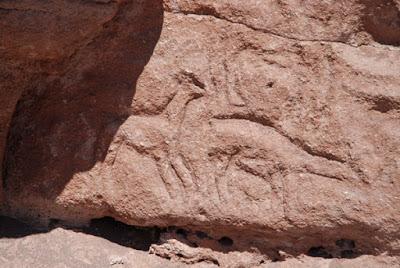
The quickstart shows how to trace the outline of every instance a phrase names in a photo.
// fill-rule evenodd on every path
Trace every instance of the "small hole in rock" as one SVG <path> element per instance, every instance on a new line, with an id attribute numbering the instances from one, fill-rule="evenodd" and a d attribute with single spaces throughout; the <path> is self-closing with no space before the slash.
<path id="1" fill-rule="evenodd" d="M 48 225 L 49 229 L 53 229 L 57 227 L 60 223 L 60 220 L 58 219 L 51 219 L 50 218 L 49 223 Z"/>
<path id="2" fill-rule="evenodd" d="M 340 248 L 344 250 L 350 250 L 355 248 L 355 242 L 353 240 L 345 239 L 341 239 L 336 241 L 336 245 Z"/>
<path id="3" fill-rule="evenodd" d="M 333 257 L 332 255 L 328 253 L 324 247 L 320 246 L 316 247 L 311 247 L 308 252 L 307 255 L 313 257 L 331 258 Z"/>
<path id="4" fill-rule="evenodd" d="M 352 250 L 344 250 L 342 251 L 341 252 L 341 258 L 354 258 L 355 256 L 355 252 Z"/>
<path id="5" fill-rule="evenodd" d="M 204 232 L 200 231 L 196 231 L 195 233 L 198 238 L 200 239 L 204 239 L 208 237 L 208 235 Z"/>
<path id="6" fill-rule="evenodd" d="M 379 112 L 384 113 L 390 112 L 391 110 L 395 110 L 399 108 L 400 108 L 400 103 L 396 102 L 389 98 L 381 97 L 373 100 L 373 104 L 372 109 Z"/>
<path id="7" fill-rule="evenodd" d="M 216 265 L 219 266 L 220 266 L 219 262 L 216 260 L 212 260 L 211 262 Z"/>
<path id="8" fill-rule="evenodd" d="M 200 258 L 198 261 L 198 263 L 204 262 L 208 263 L 212 263 L 217 266 L 220 266 L 219 262 L 217 260 L 213 259 Z"/>
<path id="9" fill-rule="evenodd" d="M 266 84 L 268 88 L 269 87 L 270 88 L 274 86 L 275 83 L 271 81 Z"/>
<path id="10" fill-rule="evenodd" d="M 181 229 L 177 229 L 176 231 L 176 235 L 177 234 L 181 236 L 186 239 L 188 234 L 189 233 L 185 230 L 180 228 Z"/>
<path id="11" fill-rule="evenodd" d="M 229 247 L 233 245 L 233 240 L 231 238 L 227 237 L 223 237 L 218 240 L 219 244 L 220 244 L 225 247 Z"/>

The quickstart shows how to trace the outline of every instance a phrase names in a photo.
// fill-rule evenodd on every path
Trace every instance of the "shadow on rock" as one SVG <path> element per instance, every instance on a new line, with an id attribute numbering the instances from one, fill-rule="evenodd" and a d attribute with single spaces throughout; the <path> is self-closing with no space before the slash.
<path id="1" fill-rule="evenodd" d="M 54 200 L 63 190 L 74 174 L 92 169 L 95 164 L 104 160 L 111 142 L 120 125 L 129 117 L 132 100 L 135 94 L 137 80 L 151 57 L 160 36 L 163 23 L 163 9 L 161 0 L 151 0 L 145 1 L 134 0 L 130 1 L 110 2 L 117 6 L 114 15 L 100 27 L 100 31 L 96 32 L 86 43 L 81 44 L 61 63 L 57 72 L 52 73 L 48 71 L 24 93 L 18 104 L 12 120 L 3 167 L 4 185 L 6 197 L 10 207 L 13 201 L 39 197 L 45 200 Z M 109 4 L 95 4 L 100 8 Z M 82 34 L 77 30 L 76 35 Z"/>

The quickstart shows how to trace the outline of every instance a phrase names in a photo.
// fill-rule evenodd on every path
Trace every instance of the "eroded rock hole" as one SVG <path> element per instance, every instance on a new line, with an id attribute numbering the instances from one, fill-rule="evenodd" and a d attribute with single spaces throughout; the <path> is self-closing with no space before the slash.
<path id="1" fill-rule="evenodd" d="M 356 253 L 352 250 L 343 250 L 342 252 L 341 250 L 340 257 L 343 258 L 353 258 L 357 257 Z"/>
<path id="2" fill-rule="evenodd" d="M 387 45 L 400 46 L 400 12 L 399 8 L 393 0 L 361 0 L 361 3 L 365 6 L 364 13 L 362 19 L 364 30 L 368 32 L 376 42 Z"/>
<path id="3" fill-rule="evenodd" d="M 218 240 L 218 242 L 219 244 L 225 247 L 231 247 L 233 244 L 234 243 L 232 239 L 228 237 L 224 237 L 226 236 L 223 237 Z"/>
<path id="4" fill-rule="evenodd" d="M 347 239 L 341 239 L 336 241 L 336 245 L 340 248 L 344 250 L 351 250 L 355 248 L 355 241 Z"/>
<path id="5" fill-rule="evenodd" d="M 202 262 L 211 263 L 217 266 L 220 266 L 220 262 L 219 264 L 218 260 L 214 259 L 200 259 L 199 262 Z"/>
<path id="6" fill-rule="evenodd" d="M 273 87 L 275 83 L 272 81 L 269 82 L 265 85 L 269 88 L 272 88 Z"/>
<path id="7" fill-rule="evenodd" d="M 347 239 L 341 239 L 336 241 L 336 245 L 339 247 L 340 251 L 340 257 L 343 258 L 353 258 L 357 256 L 356 252 L 355 251 L 356 246 L 355 241 Z"/>
<path id="8" fill-rule="evenodd" d="M 188 235 L 188 232 L 185 230 L 180 228 L 176 230 L 176 234 L 177 234 L 186 239 Z"/>
<path id="9" fill-rule="evenodd" d="M 195 233 L 197 237 L 197 238 L 201 239 L 205 239 L 210 237 L 204 232 L 200 231 L 196 231 Z"/>
<path id="10" fill-rule="evenodd" d="M 104 217 L 106 218 L 95 219 L 91 220 L 90 226 L 84 230 L 86 234 L 87 233 L 97 236 L 99 236 L 118 244 L 140 250 L 148 251 L 151 245 L 159 242 L 160 238 L 160 234 L 165 230 L 157 227 L 138 227 L 127 225 L 114 219 L 110 217 Z"/>
<path id="11" fill-rule="evenodd" d="M 57 219 L 50 219 L 49 222 L 48 227 L 49 229 L 53 229 L 59 226 L 60 226 L 61 222 L 61 220 Z"/>
<path id="12" fill-rule="evenodd" d="M 400 103 L 390 98 L 382 96 L 379 97 L 372 100 L 372 109 L 378 111 L 382 113 L 386 113 L 391 111 L 394 110 L 400 109 Z"/>
<path id="13" fill-rule="evenodd" d="M 312 247 L 308 250 L 307 255 L 313 257 L 331 258 L 333 258 L 332 254 L 331 254 L 322 246 L 318 246 L 316 247 Z"/>
<path id="14" fill-rule="evenodd" d="M 354 240 L 348 239 L 340 239 L 335 242 L 336 248 L 332 248 L 328 249 L 322 246 L 320 246 L 312 247 L 308 250 L 307 255 L 312 257 L 333 258 L 333 257 L 338 258 L 354 258 L 358 256 L 359 256 L 356 249 L 356 244 Z"/>

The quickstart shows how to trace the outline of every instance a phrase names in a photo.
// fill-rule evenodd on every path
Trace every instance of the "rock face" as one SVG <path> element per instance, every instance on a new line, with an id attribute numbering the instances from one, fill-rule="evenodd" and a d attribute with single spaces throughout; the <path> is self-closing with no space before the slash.
<path id="1" fill-rule="evenodd" d="M 69 230 L 56 229 L 49 232 L 26 237 L 9 238 L 0 240 L 0 258 L 3 268 L 38 267 L 42 268 L 53 267 L 79 267 L 83 268 L 102 267 L 122 268 L 126 267 L 131 268 L 146 268 L 150 267 L 159 268 L 214 268 L 219 266 L 214 264 L 203 262 L 193 265 L 188 265 L 176 262 L 170 262 L 153 255 L 149 255 L 144 252 L 125 248 L 110 242 L 104 239 Z M 377 257 L 371 256 L 365 256 L 352 260 L 329 260 L 318 258 L 304 257 L 299 260 L 295 259 L 277 263 L 267 263 L 259 266 L 263 268 L 284 268 L 297 267 L 304 268 L 313 267 L 318 268 L 322 267 L 361 268 L 393 268 L 399 263 L 399 259 L 393 257 L 381 256 Z M 229 267 L 234 267 L 232 262 Z"/>
<path id="2" fill-rule="evenodd" d="M 59 0 L 44 4 L 35 1 L 23 0 L 0 2 L 0 91 L 0 151 L 3 155 L 3 214 L 45 224 L 55 220 L 76 225 L 107 216 L 131 225 L 164 227 L 177 226 L 184 231 L 184 241 L 177 252 L 194 250 L 185 247 L 193 244 L 216 252 L 253 251 L 275 260 L 305 254 L 323 257 L 349 257 L 365 254 L 400 254 L 400 79 L 400 0 L 305 1 L 295 0 L 217 0 L 159 0 L 110 1 L 105 0 L 65 1 Z M 165 244 L 153 248 L 154 253 L 164 256 L 174 253 L 175 237 L 166 235 Z M 194 255 L 179 253 L 182 260 Z"/>
<path id="3" fill-rule="evenodd" d="M 51 267 L 80 267 L 84 268 L 101 267 L 124 268 L 122 267 L 143 268 L 151 267 L 158 268 L 183 268 L 189 266 L 182 264 L 170 262 L 153 255 L 149 256 L 146 252 L 132 250 L 110 242 L 104 239 L 69 230 L 64 230 L 60 228 L 47 233 L 43 233 L 25 237 L 19 237 L 5 238 L 0 240 L 0 254 L 1 266 L 5 268 L 34 267 L 46 268 Z M 193 266 L 200 268 L 211 267 L 203 264 Z M 382 264 L 386 262 L 378 262 Z"/>

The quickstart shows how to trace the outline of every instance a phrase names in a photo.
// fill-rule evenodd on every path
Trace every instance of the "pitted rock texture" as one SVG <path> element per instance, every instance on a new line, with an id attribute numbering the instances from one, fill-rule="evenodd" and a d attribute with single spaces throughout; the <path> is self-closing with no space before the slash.
<path id="1" fill-rule="evenodd" d="M 153 245 L 149 252 L 160 255 L 158 256 L 116 244 L 114 239 L 109 240 L 110 236 L 102 237 L 92 236 L 93 226 L 86 230 L 54 228 L 44 231 L 38 231 L 30 226 L 9 218 L 0 216 L 0 253 L 1 267 L 7 268 L 32 267 L 69 267 L 73 268 L 78 267 L 120 267 L 136 268 L 187 267 L 193 268 L 236 267 L 289 268 L 294 267 L 308 268 L 312 267 L 369 268 L 387 268 L 400 267 L 399 257 L 385 256 L 375 256 L 365 255 L 350 259 L 326 259 L 319 257 L 302 256 L 277 262 L 272 262 L 259 254 L 248 252 L 239 253 L 235 252 L 223 253 L 213 251 L 209 249 L 189 247 L 188 245 L 181 245 L 176 241 L 159 246 Z M 121 232 L 124 228 L 133 229 L 126 225 L 121 229 L 122 222 L 110 230 L 110 220 L 104 221 L 100 224 L 101 220 L 97 220 L 96 226 L 103 232 L 111 231 L 108 235 L 120 237 L 123 241 L 130 242 L 127 237 L 131 238 L 133 233 Z M 133 237 L 137 243 L 144 238 Z M 185 247 L 185 251 L 180 250 L 179 247 Z M 183 234 L 182 229 L 178 233 Z"/>
<path id="2" fill-rule="evenodd" d="M 50 267 L 65 267 L 72 268 L 79 267 L 83 268 L 102 267 L 122 268 L 126 267 L 131 268 L 204 268 L 212 268 L 219 267 L 215 264 L 206 262 L 206 260 L 195 264 L 186 264 L 172 260 L 168 261 L 159 257 L 140 251 L 134 250 L 117 245 L 101 238 L 74 231 L 58 228 L 49 232 L 23 237 L 4 238 L 0 240 L 0 253 L 1 267 L 8 268 L 33 267 L 47 268 Z M 266 262 L 258 267 L 265 268 L 288 268 L 295 267 L 306 268 L 313 267 L 317 268 L 322 267 L 361 268 L 373 268 L 377 267 L 384 268 L 389 268 L 398 267 L 399 259 L 394 257 L 382 256 L 363 256 L 359 258 L 350 260 L 327 259 L 306 257 L 273 263 Z M 247 267 L 241 263 L 231 257 L 230 262 L 227 260 L 228 267 Z M 249 261 L 248 257 L 245 261 Z"/>
<path id="3" fill-rule="evenodd" d="M 45 224 L 52 218 L 75 224 L 82 224 L 94 218 L 109 216 L 131 225 L 164 227 L 177 226 L 193 232 L 204 232 L 210 239 L 195 240 L 198 246 L 221 252 L 254 250 L 274 259 L 281 250 L 290 256 L 297 256 L 321 248 L 334 258 L 337 242 L 345 239 L 356 243 L 351 254 L 400 254 L 400 68 L 400 0 L 363 1 L 229 1 L 187 0 L 115 1 L 59 1 L 44 5 L 33 1 L 4 1 L 0 2 L 1 26 L 0 52 L 4 70 L 1 83 L 3 93 L 0 99 L 9 105 L 2 112 L 2 148 L 8 135 L 3 172 L 4 214 Z M 226 245 L 216 242 L 224 238 L 229 239 Z M 184 239 L 189 246 L 193 241 Z"/>

